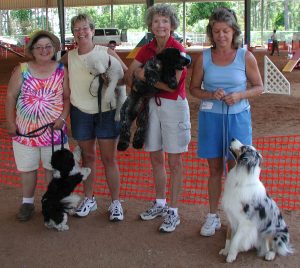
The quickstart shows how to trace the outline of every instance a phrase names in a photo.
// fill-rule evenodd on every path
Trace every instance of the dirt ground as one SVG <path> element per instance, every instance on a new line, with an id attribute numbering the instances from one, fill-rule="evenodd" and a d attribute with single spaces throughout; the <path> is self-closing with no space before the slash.
<path id="1" fill-rule="evenodd" d="M 290 230 L 292 243 L 297 251 L 294 255 L 286 257 L 278 257 L 272 262 L 267 262 L 256 256 L 254 251 L 239 254 L 237 261 L 233 264 L 226 264 L 224 257 L 218 255 L 219 251 L 223 246 L 225 240 L 226 224 L 222 210 L 220 214 L 224 224 L 221 229 L 211 238 L 200 237 L 199 233 L 200 227 L 208 210 L 207 206 L 193 205 L 180 205 L 181 223 L 173 234 L 160 234 L 157 229 L 161 222 L 161 218 L 147 222 L 143 222 L 138 219 L 138 214 L 148 206 L 146 202 L 135 200 L 125 200 L 123 204 L 125 211 L 125 220 L 120 223 L 112 223 L 108 222 L 107 208 L 110 200 L 98 196 L 98 210 L 86 218 L 80 219 L 73 217 L 69 218 L 70 230 L 62 233 L 46 229 L 43 225 L 40 202 L 41 192 L 37 190 L 36 201 L 36 213 L 32 221 L 25 223 L 20 223 L 15 220 L 15 214 L 18 208 L 21 196 L 21 190 L 0 184 L 0 258 L 1 267 L 20 267 L 24 268 L 47 267 L 292 267 L 300 267 L 300 256 L 298 252 L 300 248 L 300 212 L 284 211 L 284 216 Z M 300 70 L 284 74 L 291 83 L 291 96 L 265 94 L 251 100 L 254 137 L 299 134 L 300 118 Z M 0 57 L 0 85 L 7 84 L 12 68 L 23 59 L 11 56 L 7 59 Z M 191 115 L 193 140 L 196 140 L 198 100 L 189 96 Z M 287 61 L 284 51 L 280 56 L 271 57 L 275 65 L 281 70 Z M 267 52 L 253 52 L 259 64 L 260 70 L 263 76 L 263 57 Z M 193 59 L 196 54 L 192 54 Z"/>

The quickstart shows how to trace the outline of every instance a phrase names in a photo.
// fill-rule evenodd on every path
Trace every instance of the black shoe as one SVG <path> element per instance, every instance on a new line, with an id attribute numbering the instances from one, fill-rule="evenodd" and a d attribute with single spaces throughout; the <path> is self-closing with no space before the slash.
<path id="1" fill-rule="evenodd" d="M 17 215 L 17 219 L 22 222 L 23 222 L 27 221 L 31 219 L 34 213 L 34 205 L 30 203 L 23 203 L 21 206 Z"/>

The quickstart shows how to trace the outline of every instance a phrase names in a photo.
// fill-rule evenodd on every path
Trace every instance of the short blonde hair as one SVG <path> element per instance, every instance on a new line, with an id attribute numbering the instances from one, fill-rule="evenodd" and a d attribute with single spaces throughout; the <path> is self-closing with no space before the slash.
<path id="1" fill-rule="evenodd" d="M 86 14 L 82 13 L 81 13 L 77 15 L 73 17 L 72 16 L 71 23 L 71 31 L 74 36 L 74 26 L 76 22 L 81 21 L 86 21 L 89 25 L 90 29 L 93 30 L 95 29 L 95 25 L 90 16 Z"/>
<path id="2" fill-rule="evenodd" d="M 232 45 L 234 48 L 238 48 L 240 45 L 240 38 L 241 32 L 240 27 L 237 22 L 237 18 L 235 12 L 232 10 L 225 7 L 220 7 L 215 9 L 209 19 L 209 22 L 206 28 L 206 33 L 212 46 L 215 47 L 215 43 L 213 39 L 213 35 L 212 30 L 214 23 L 219 22 L 224 22 L 234 30 Z"/>

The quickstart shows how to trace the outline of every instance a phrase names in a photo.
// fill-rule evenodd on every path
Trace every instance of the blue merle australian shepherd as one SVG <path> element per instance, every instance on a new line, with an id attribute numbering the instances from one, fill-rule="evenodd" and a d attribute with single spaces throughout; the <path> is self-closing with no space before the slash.
<path id="1" fill-rule="evenodd" d="M 246 251 L 254 247 L 258 250 L 258 255 L 263 257 L 267 260 L 273 260 L 277 253 L 283 256 L 294 253 L 291 245 L 287 226 L 277 205 L 268 195 L 264 186 L 260 180 L 261 163 L 262 157 L 258 151 L 252 146 L 242 144 L 238 140 L 233 139 L 230 146 L 230 150 L 234 156 L 236 161 L 236 165 L 228 174 L 225 184 L 222 200 L 222 205 L 230 225 L 227 235 L 225 248 L 220 251 L 220 254 L 227 256 L 226 262 L 234 262 L 239 252 Z"/>

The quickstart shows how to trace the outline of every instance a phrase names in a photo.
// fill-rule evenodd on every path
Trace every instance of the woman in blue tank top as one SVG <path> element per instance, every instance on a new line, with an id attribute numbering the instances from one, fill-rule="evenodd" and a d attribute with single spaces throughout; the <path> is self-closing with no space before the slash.
<path id="1" fill-rule="evenodd" d="M 221 194 L 221 180 L 228 155 L 228 150 L 229 142 L 233 137 L 238 139 L 244 144 L 252 144 L 252 138 L 251 114 L 248 99 L 261 94 L 263 90 L 263 85 L 256 60 L 251 52 L 245 50 L 239 47 L 239 37 L 241 33 L 235 13 L 227 8 L 218 8 L 212 13 L 207 26 L 207 35 L 211 43 L 211 48 L 203 51 L 194 64 L 190 88 L 190 93 L 195 97 L 200 99 L 200 105 L 198 121 L 198 156 L 207 159 L 209 167 L 210 175 L 208 182 L 209 201 L 210 209 L 205 222 L 201 229 L 200 234 L 204 236 L 210 236 L 215 234 L 215 230 L 220 229 L 221 226 L 220 219 L 216 213 L 218 208 L 219 199 Z M 227 165 L 230 170 L 234 165 L 234 160 L 228 158 Z"/>

